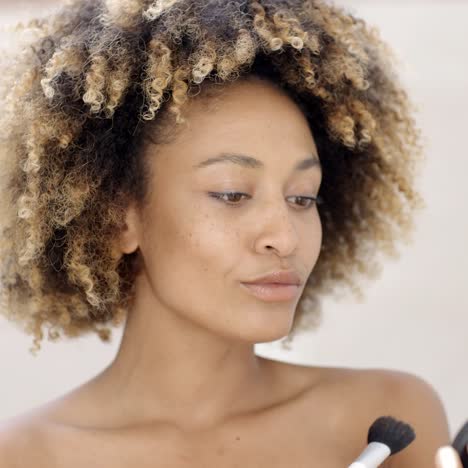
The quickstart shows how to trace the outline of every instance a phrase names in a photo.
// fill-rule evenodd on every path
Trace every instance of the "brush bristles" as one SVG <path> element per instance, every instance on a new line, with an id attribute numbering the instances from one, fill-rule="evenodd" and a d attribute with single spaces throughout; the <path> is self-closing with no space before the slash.
<path id="1" fill-rule="evenodd" d="M 455 437 L 453 443 L 451 444 L 458 453 L 460 457 L 462 464 L 463 468 L 468 468 L 468 422 L 467 420 Z"/>
<path id="2" fill-rule="evenodd" d="M 378 442 L 383 443 L 389 447 L 392 455 L 404 449 L 415 439 L 415 433 L 412 427 L 408 424 L 398 420 L 390 416 L 386 416 L 377 418 L 369 429 L 368 436 L 368 443 L 373 442 Z"/>
<path id="3" fill-rule="evenodd" d="M 451 445 L 460 453 L 463 451 L 468 444 L 468 421 L 466 421 L 455 437 L 453 442 Z"/>

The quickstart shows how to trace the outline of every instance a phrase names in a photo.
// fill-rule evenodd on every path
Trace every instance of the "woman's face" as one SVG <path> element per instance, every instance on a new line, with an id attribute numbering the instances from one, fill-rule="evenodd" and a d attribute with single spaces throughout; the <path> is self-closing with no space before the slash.
<path id="1" fill-rule="evenodd" d="M 188 122 L 173 142 L 157 148 L 151 145 L 146 149 L 153 169 L 149 202 L 134 226 L 134 240 L 139 246 L 144 262 L 143 278 L 137 280 L 146 286 L 138 294 L 147 294 L 157 315 L 162 310 L 230 339 L 256 343 L 280 339 L 289 333 L 300 296 L 319 255 L 322 237 L 321 223 L 316 205 L 299 197 L 317 197 L 321 180 L 320 166 L 315 164 L 298 171 L 294 166 L 306 159 L 318 159 L 316 146 L 305 117 L 293 101 L 268 81 L 252 80 L 227 84 L 218 102 L 208 110 L 198 95 L 184 112 Z M 295 270 L 303 282 L 293 299 L 267 303 L 251 294 L 241 283 L 281 269 Z M 234 154 L 252 158 L 241 165 L 228 160 L 212 163 L 206 162 L 223 154 Z M 220 195 L 227 192 L 239 192 L 246 195 Z"/>

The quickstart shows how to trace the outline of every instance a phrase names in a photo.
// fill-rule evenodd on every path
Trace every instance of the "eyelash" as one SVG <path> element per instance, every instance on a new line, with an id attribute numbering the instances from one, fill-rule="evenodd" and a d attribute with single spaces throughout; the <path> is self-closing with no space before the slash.
<path id="1" fill-rule="evenodd" d="M 229 203 L 221 199 L 224 196 L 240 195 L 244 196 L 249 197 L 249 195 L 244 193 L 238 192 L 209 192 L 210 196 L 216 199 L 218 199 L 229 205 L 234 206 L 238 205 L 238 203 Z M 322 199 L 319 194 L 316 198 L 314 197 L 297 196 L 292 198 L 309 200 L 311 203 L 307 206 L 303 207 L 305 210 L 310 209 L 316 204 L 318 205 L 323 203 Z"/>

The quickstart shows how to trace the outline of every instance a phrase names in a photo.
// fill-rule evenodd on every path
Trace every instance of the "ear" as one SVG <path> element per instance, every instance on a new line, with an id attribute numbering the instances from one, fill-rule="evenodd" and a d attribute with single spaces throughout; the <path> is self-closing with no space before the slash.
<path id="1" fill-rule="evenodd" d="M 119 254 L 129 254 L 133 252 L 138 248 L 139 244 L 139 228 L 138 230 L 139 222 L 139 217 L 138 212 L 135 205 L 132 202 L 127 209 L 125 219 L 125 224 L 122 230 L 121 230 L 117 239 L 117 250 Z"/>

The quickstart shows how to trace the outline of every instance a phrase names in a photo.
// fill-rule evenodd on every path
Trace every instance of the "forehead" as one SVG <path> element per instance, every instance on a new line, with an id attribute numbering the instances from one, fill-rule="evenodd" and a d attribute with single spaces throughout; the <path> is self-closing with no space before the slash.
<path id="1" fill-rule="evenodd" d="M 296 159 L 317 153 L 312 133 L 306 118 L 299 107 L 286 92 L 273 83 L 255 78 L 221 85 L 211 83 L 197 95 L 189 100 L 182 110 L 187 121 L 180 126 L 174 139 L 158 151 L 172 157 L 178 157 L 179 162 L 189 163 L 191 167 L 202 160 L 226 152 L 251 155 L 267 161 L 275 157 L 290 155 Z"/>
<path id="2" fill-rule="evenodd" d="M 289 101 L 292 99 L 286 94 L 288 93 L 276 83 L 268 79 L 254 75 L 248 75 L 232 82 L 225 82 L 221 83 L 211 82 L 205 83 L 199 94 L 190 99 L 187 106 L 188 110 L 195 112 L 198 110 L 215 110 L 224 105 L 228 105 L 241 100 L 259 101 L 263 98 L 274 100 L 273 105 L 277 105 L 282 101 Z"/>
<path id="3" fill-rule="evenodd" d="M 211 84 L 198 95 L 188 101 L 185 111 L 187 118 L 187 137 L 193 138 L 205 131 L 211 133 L 220 132 L 226 138 L 235 138 L 237 134 L 245 135 L 247 133 L 257 134 L 258 137 L 270 129 L 271 132 L 283 128 L 282 134 L 288 134 L 292 137 L 299 133 L 304 133 L 311 137 L 311 131 L 306 118 L 300 108 L 288 94 L 277 85 L 268 81 L 254 77 L 249 77 L 249 79 L 221 85 Z"/>

